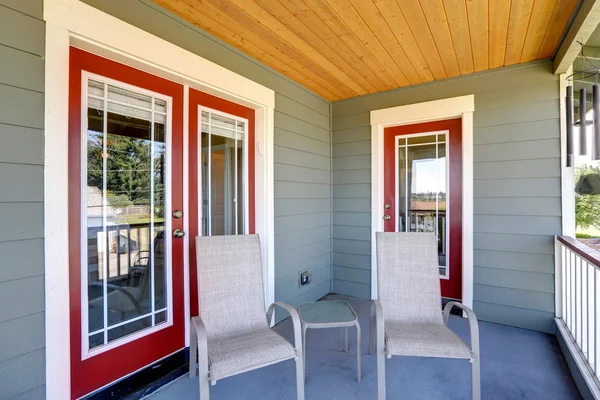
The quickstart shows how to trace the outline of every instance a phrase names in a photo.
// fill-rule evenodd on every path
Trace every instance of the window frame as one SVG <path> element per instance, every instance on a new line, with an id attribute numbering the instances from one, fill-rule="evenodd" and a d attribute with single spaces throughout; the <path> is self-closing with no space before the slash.
<path id="1" fill-rule="evenodd" d="M 193 133 L 197 135 L 197 179 L 197 198 L 199 203 L 197 220 L 198 232 L 199 236 L 203 236 L 202 227 L 202 223 L 204 208 L 201 204 L 203 197 L 203 180 L 202 149 L 201 137 L 202 133 L 202 112 L 207 112 L 210 114 L 215 114 L 244 123 L 243 142 L 243 175 L 244 191 L 243 195 L 244 207 L 244 231 L 237 234 L 250 234 L 250 197 L 249 156 L 249 120 L 245 118 L 216 109 L 199 104 L 197 108 L 197 132 Z"/>
<path id="2" fill-rule="evenodd" d="M 172 163 L 172 133 L 173 101 L 172 97 L 87 71 L 82 69 L 81 96 L 81 128 L 80 169 L 81 173 L 80 192 L 81 202 L 80 225 L 80 232 L 81 238 L 87 238 L 87 144 L 88 120 L 87 116 L 88 102 L 88 81 L 92 80 L 114 86 L 165 101 L 166 105 L 166 127 L 165 132 L 166 156 L 165 164 L 166 168 L 165 193 L 169 193 L 165 198 L 165 233 L 165 255 L 171 255 L 172 245 L 172 221 L 170 217 L 172 212 L 172 182 L 173 178 Z M 81 305 L 81 359 L 85 360 L 127 344 L 170 327 L 174 324 L 172 260 L 170 256 L 165 257 L 165 286 L 167 290 L 166 320 L 158 324 L 124 336 L 91 349 L 89 348 L 88 291 L 88 248 L 82 242 L 80 246 Z M 108 333 L 110 329 L 107 324 L 107 312 L 106 283 L 103 287 L 104 302 L 103 307 L 105 328 L 101 331 Z M 153 321 L 158 311 L 153 312 L 149 313 L 144 317 L 152 316 Z M 154 291 L 154 279 L 150 284 Z M 103 220 L 103 227 L 107 221 Z M 106 98 L 109 93 L 105 93 Z M 152 300 L 152 309 L 154 305 Z"/>

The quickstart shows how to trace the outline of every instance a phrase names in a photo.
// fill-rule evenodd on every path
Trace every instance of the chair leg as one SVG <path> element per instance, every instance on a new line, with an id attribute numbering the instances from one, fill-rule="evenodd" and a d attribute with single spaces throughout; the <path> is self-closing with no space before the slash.
<path id="1" fill-rule="evenodd" d="M 376 351 L 376 330 L 377 324 L 375 311 L 375 307 L 373 306 L 372 305 L 371 314 L 370 328 L 369 335 L 369 354 L 374 354 Z"/>
<path id="2" fill-rule="evenodd" d="M 199 386 L 200 400 L 209 400 L 210 396 L 209 391 L 210 384 L 209 379 L 209 370 L 208 355 L 206 351 L 200 347 L 199 354 Z"/>
<path id="3" fill-rule="evenodd" d="M 386 382 L 385 375 L 386 377 L 385 366 L 385 356 L 383 346 L 377 346 L 377 374 L 378 396 L 378 400 L 386 400 Z"/>
<path id="4" fill-rule="evenodd" d="M 361 330 L 360 326 L 358 322 L 356 322 L 357 338 L 357 381 L 361 383 Z"/>
<path id="5" fill-rule="evenodd" d="M 191 379 L 195 378 L 196 374 L 197 354 L 197 333 L 195 327 L 190 323 L 190 342 L 189 377 Z"/>
<path id="6" fill-rule="evenodd" d="M 209 400 L 209 388 L 210 384 L 209 379 L 209 363 L 206 332 L 200 317 L 196 317 L 192 319 L 190 329 L 190 378 L 194 378 L 196 369 L 196 350 L 198 357 L 199 387 L 200 400 Z"/>
<path id="7" fill-rule="evenodd" d="M 348 352 L 349 347 L 348 346 L 348 327 L 342 328 L 343 330 L 343 350 L 344 352 Z"/>
<path id="8" fill-rule="evenodd" d="M 306 383 L 306 342 L 307 326 L 303 324 L 302 329 L 302 363 L 303 373 L 302 371 L 303 377 L 303 382 Z"/>
<path id="9" fill-rule="evenodd" d="M 296 369 L 297 391 L 297 400 L 304 400 L 305 396 L 304 397 L 305 377 L 305 369 L 304 356 L 301 354 L 296 356 Z M 303 346 L 303 352 L 305 351 Z"/>
<path id="10" fill-rule="evenodd" d="M 472 400 L 481 400 L 481 392 L 480 369 L 480 362 L 479 355 L 476 355 L 472 363 Z"/>

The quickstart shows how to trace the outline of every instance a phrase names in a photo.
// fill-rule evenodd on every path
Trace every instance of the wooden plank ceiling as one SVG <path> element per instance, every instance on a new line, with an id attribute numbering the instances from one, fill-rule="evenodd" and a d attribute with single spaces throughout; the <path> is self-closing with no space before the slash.
<path id="1" fill-rule="evenodd" d="M 551 57 L 578 0 L 153 0 L 160 5 L 317 93 L 328 100 L 338 100 L 386 90 L 544 58 Z"/>

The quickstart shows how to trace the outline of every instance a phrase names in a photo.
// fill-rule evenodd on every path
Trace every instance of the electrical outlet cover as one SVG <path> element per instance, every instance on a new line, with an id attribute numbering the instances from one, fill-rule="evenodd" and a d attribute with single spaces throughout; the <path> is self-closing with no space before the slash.
<path id="1" fill-rule="evenodd" d="M 303 286 L 309 284 L 311 281 L 311 274 L 307 271 L 303 271 L 299 272 L 299 286 Z"/>

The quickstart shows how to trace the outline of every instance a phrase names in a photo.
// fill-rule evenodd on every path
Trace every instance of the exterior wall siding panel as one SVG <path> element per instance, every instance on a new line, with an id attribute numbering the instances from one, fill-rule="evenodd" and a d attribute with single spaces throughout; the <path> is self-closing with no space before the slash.
<path id="1" fill-rule="evenodd" d="M 0 297 L 4 306 L 0 311 L 0 371 L 0 397 L 7 399 L 26 399 L 33 400 L 45 398 L 44 290 L 43 239 L 43 222 L 44 86 L 45 25 L 42 19 L 43 1 L 0 0 L 0 109 Z"/>
<path id="2" fill-rule="evenodd" d="M 370 214 L 370 110 L 385 108 L 471 94 L 475 94 L 474 133 L 474 307 L 479 319 L 549 332 L 553 332 L 554 291 L 553 236 L 561 231 L 559 91 L 558 77 L 551 74 L 551 62 L 543 61 L 502 69 L 335 102 L 332 106 L 333 131 L 332 135 L 333 159 L 333 287 L 335 292 L 358 297 L 370 298 L 370 279 L 365 278 L 371 269 Z"/>
<path id="3" fill-rule="evenodd" d="M 275 144 L 274 164 L 275 184 L 275 296 L 277 301 L 284 301 L 296 306 L 302 302 L 317 299 L 329 293 L 331 288 L 331 273 L 330 262 L 324 263 L 325 258 L 330 260 L 331 246 L 331 166 L 330 121 L 329 102 L 295 83 L 278 73 L 148 0 L 122 2 L 118 0 L 84 0 L 84 2 L 120 19 L 263 85 L 275 91 Z M 302 269 L 312 273 L 312 283 L 306 286 L 298 288 L 298 273 Z"/>

